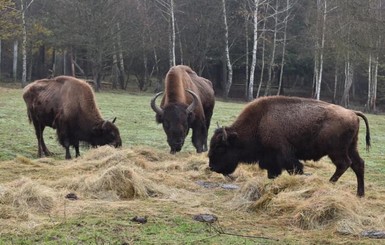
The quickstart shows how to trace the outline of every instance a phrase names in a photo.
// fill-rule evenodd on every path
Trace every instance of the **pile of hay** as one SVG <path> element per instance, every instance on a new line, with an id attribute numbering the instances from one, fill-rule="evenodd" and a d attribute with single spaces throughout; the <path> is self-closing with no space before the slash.
<path id="1" fill-rule="evenodd" d="M 315 174 L 311 176 L 291 176 L 284 174 L 273 180 L 267 180 L 266 175 L 256 176 L 246 181 L 242 188 L 233 198 L 228 204 L 232 209 L 241 210 L 248 212 L 254 212 L 279 221 L 282 226 L 294 226 L 300 229 L 307 230 L 332 229 L 342 234 L 349 234 L 358 235 L 365 230 L 385 230 L 384 214 L 381 219 L 372 213 L 382 212 L 378 205 L 373 205 L 370 200 L 363 198 L 358 198 L 355 194 L 355 183 L 354 178 L 351 182 L 345 183 L 338 182 L 335 184 L 329 183 L 325 177 L 320 177 Z M 373 209 L 369 208 L 371 205 Z"/>

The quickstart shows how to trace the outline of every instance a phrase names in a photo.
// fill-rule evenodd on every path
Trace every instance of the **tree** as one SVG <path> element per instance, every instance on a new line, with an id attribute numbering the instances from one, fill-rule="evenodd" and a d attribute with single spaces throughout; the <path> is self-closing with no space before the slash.
<path id="1" fill-rule="evenodd" d="M 252 100 L 253 96 L 254 79 L 255 73 L 255 69 L 257 62 L 257 55 L 256 57 L 258 42 L 258 11 L 260 3 L 260 0 L 254 0 L 254 4 L 253 5 L 254 9 L 253 13 L 253 39 L 252 58 L 252 63 L 251 63 L 249 79 L 250 79 L 249 83 L 248 96 L 248 101 Z"/>
<path id="2" fill-rule="evenodd" d="M 227 99 L 229 94 L 232 83 L 233 74 L 233 70 L 230 58 L 229 45 L 229 33 L 227 21 L 226 2 L 225 0 L 222 0 L 223 20 L 224 25 L 225 29 L 225 53 L 227 69 L 227 80 L 225 84 L 225 90 L 224 95 L 225 99 Z"/>
<path id="3" fill-rule="evenodd" d="M 31 1 L 24 2 L 24 0 L 20 0 L 20 4 L 22 25 L 22 78 L 21 83 L 23 88 L 26 84 L 27 76 L 27 29 L 26 16 L 26 12 L 31 5 L 34 1 L 35 0 L 29 0 Z"/>

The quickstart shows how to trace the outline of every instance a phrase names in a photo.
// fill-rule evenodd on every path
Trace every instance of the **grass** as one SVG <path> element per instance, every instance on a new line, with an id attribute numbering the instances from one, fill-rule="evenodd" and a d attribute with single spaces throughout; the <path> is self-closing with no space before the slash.
<path id="1" fill-rule="evenodd" d="M 52 129 L 46 128 L 45 137 L 48 148 L 57 155 L 52 158 L 36 159 L 37 143 L 32 126 L 28 121 L 21 89 L 0 88 L 0 244 L 212 244 L 372 244 L 379 241 L 358 236 L 362 230 L 385 230 L 385 218 L 383 214 L 385 187 L 384 168 L 385 118 L 381 115 L 367 115 L 371 127 L 372 147 L 369 153 L 364 151 L 364 124 L 361 123 L 359 146 L 361 155 L 366 162 L 367 196 L 361 200 L 354 196 L 356 186 L 354 174 L 349 169 L 334 186 L 327 181 L 334 171 L 334 167 L 327 158 L 318 163 L 306 163 L 304 171 L 313 173 L 311 177 L 283 175 L 275 180 L 268 180 L 265 172 L 254 166 L 242 166 L 236 171 L 237 180 L 231 183 L 241 186 L 239 190 L 226 190 L 219 188 L 204 188 L 196 184 L 197 180 L 218 183 L 229 183 L 223 176 L 206 171 L 207 159 L 205 154 L 196 154 L 190 139 L 186 140 L 183 151 L 174 156 L 168 154 L 169 149 L 162 127 L 154 122 L 154 114 L 149 105 L 152 95 L 121 92 L 104 92 L 96 94 L 97 102 L 104 117 L 109 120 L 116 116 L 124 147 L 118 150 L 107 147 L 95 149 L 81 148 L 81 157 L 70 161 L 64 160 L 64 149 L 57 143 L 55 133 Z M 217 122 L 221 125 L 229 125 L 245 105 L 240 103 L 217 101 L 209 135 L 212 135 Z M 220 222 L 211 225 L 193 220 L 192 216 L 201 213 L 214 213 Z M 147 224 L 140 224 L 130 221 L 135 216 L 148 216 Z M 79 200 L 72 201 L 64 198 L 69 191 L 79 195 Z"/>

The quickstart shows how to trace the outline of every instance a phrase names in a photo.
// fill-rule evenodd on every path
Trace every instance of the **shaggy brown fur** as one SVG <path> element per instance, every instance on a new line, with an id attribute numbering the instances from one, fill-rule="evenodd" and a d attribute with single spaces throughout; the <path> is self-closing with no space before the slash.
<path id="1" fill-rule="evenodd" d="M 60 76 L 52 79 L 46 79 L 38 80 L 28 85 L 24 88 L 23 97 L 27 106 L 29 120 L 33 123 L 38 141 L 38 156 L 41 157 L 43 153 L 46 155 L 51 155 L 44 142 L 43 135 L 44 128 L 47 126 L 57 129 L 58 139 L 60 143 L 66 150 L 66 159 L 71 158 L 69 151 L 69 145 L 75 146 L 76 156 L 79 156 L 79 141 L 85 141 L 93 146 L 109 144 L 116 146 L 122 145 L 118 128 L 111 122 L 102 119 L 102 117 L 95 103 L 94 94 L 91 87 L 84 81 L 68 76 Z"/>
<path id="2" fill-rule="evenodd" d="M 155 100 L 162 92 L 157 94 L 151 101 L 152 108 L 156 113 L 156 121 L 163 124 L 164 130 L 167 136 L 167 141 L 171 148 L 171 154 L 180 151 L 188 132 L 189 128 L 193 129 L 192 141 L 198 153 L 207 150 L 207 134 L 215 102 L 214 90 L 210 81 L 197 75 L 189 66 L 179 65 L 170 68 L 165 80 L 165 88 L 164 95 L 161 102 L 160 108 L 155 105 Z"/>
<path id="3" fill-rule="evenodd" d="M 359 116 L 363 118 L 367 127 L 366 142 L 368 148 L 370 144 L 370 135 L 368 121 L 362 113 L 349 110 L 337 105 L 311 99 L 279 96 L 272 96 L 255 100 L 247 105 L 232 125 L 221 129 L 217 129 L 211 140 L 209 155 L 210 161 L 210 168 L 214 171 L 225 174 L 230 174 L 235 170 L 239 162 L 253 163 L 258 162 L 260 167 L 268 170 L 268 178 L 274 178 L 281 174 L 283 168 L 292 174 L 303 174 L 303 164 L 298 160 L 318 160 L 325 155 L 329 156 L 332 161 L 336 166 L 336 171 L 329 181 L 335 182 L 351 166 L 357 177 L 358 186 L 357 195 L 364 196 L 364 162 L 360 157 L 357 150 L 357 145 L 359 126 Z"/>

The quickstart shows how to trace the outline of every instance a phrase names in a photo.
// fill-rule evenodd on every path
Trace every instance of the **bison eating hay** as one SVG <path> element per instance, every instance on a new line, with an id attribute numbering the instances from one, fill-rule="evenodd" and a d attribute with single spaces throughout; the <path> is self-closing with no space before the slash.
<path id="1" fill-rule="evenodd" d="M 164 95 L 162 99 L 160 107 L 156 105 L 155 101 L 163 92 L 157 93 L 151 101 L 151 107 L 156 113 L 156 121 L 162 124 L 167 137 L 167 141 L 171 149 L 170 153 L 173 154 L 180 151 L 190 128 L 192 128 L 192 142 L 198 153 L 207 151 L 207 136 L 215 101 L 214 91 L 212 87 L 212 83 L 208 80 L 199 76 L 188 66 L 179 65 L 170 68 L 165 80 L 165 88 Z"/>
<path id="2" fill-rule="evenodd" d="M 104 145 L 108 144 L 117 147 L 121 146 L 121 140 L 118 128 L 114 125 L 115 119 L 111 122 L 107 120 L 103 120 L 95 102 L 94 94 L 91 87 L 84 81 L 68 76 L 60 76 L 52 79 L 46 79 L 38 80 L 28 85 L 24 88 L 23 97 L 27 107 L 27 111 L 29 119 L 33 124 L 38 142 L 38 156 L 47 155 L 51 155 L 45 144 L 43 137 L 43 132 L 46 126 L 56 129 L 59 142 L 66 149 L 66 160 L 71 158 L 69 147 L 74 146 L 76 153 L 76 157 L 80 155 L 79 150 L 79 141 L 83 141 L 88 143 L 93 146 Z"/>
<path id="3" fill-rule="evenodd" d="M 226 175 L 233 173 L 239 162 L 252 163 L 258 162 L 260 167 L 267 170 L 268 178 L 274 178 L 281 174 L 283 168 L 291 174 L 303 174 L 303 164 L 298 160 L 312 160 L 317 161 L 324 156 L 328 155 L 337 168 L 334 174 L 329 180 L 335 183 L 350 166 L 357 176 L 357 196 L 364 196 L 364 162 L 359 155 L 357 148 L 359 125 L 359 117 L 362 117 L 366 125 L 366 142 L 367 150 L 370 146 L 370 138 L 369 125 L 367 119 L 362 113 L 346 109 L 340 106 L 317 100 L 293 97 L 273 96 L 257 99 L 247 105 L 231 126 L 217 129 L 211 139 L 209 154 L 209 166 L 211 170 Z"/>

